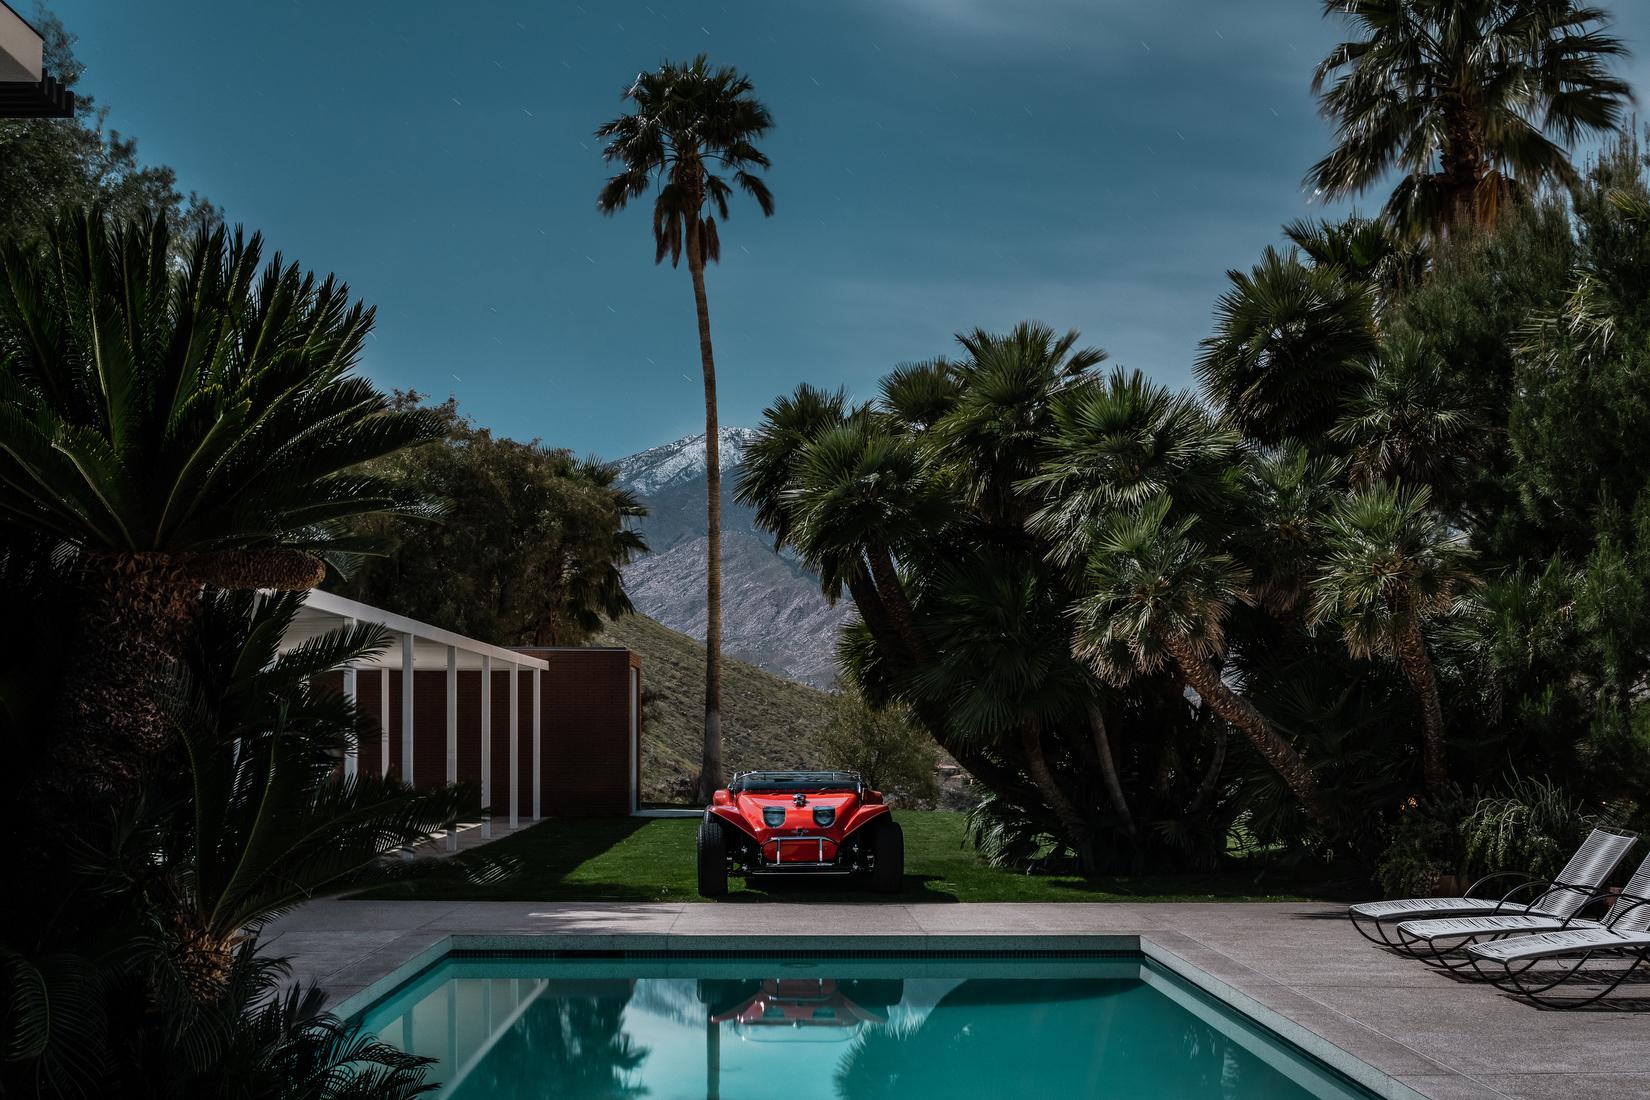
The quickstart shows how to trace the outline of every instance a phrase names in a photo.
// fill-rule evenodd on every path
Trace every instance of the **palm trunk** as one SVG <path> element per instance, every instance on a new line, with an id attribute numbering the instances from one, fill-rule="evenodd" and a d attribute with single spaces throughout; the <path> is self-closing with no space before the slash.
<path id="1" fill-rule="evenodd" d="M 1423 773 L 1427 790 L 1436 796 L 1448 788 L 1448 775 L 1444 725 L 1436 673 L 1418 626 L 1412 622 L 1395 647 L 1399 664 L 1421 703 L 1423 720 Z"/>
<path id="2" fill-rule="evenodd" d="M 1209 797 L 1213 794 L 1224 766 L 1228 739 L 1226 724 L 1219 724 L 1216 734 L 1215 747 L 1206 771 L 1186 811 L 1186 816 L 1191 817 L 1201 812 Z"/>
<path id="3" fill-rule="evenodd" d="M 1027 768 L 1040 793 L 1061 824 L 1067 841 L 1076 853 L 1080 871 L 1086 874 L 1092 871 L 1094 864 L 1093 839 L 1087 823 L 1078 812 L 1058 783 L 1043 753 L 1041 730 L 1035 721 L 1027 720 L 1021 724 L 1021 746 L 1025 756 Z"/>
<path id="4" fill-rule="evenodd" d="M 887 547 L 874 545 L 866 551 L 870 569 L 877 590 L 894 629 L 909 648 L 914 658 L 919 661 L 927 658 L 927 646 L 914 626 L 914 612 Z"/>
<path id="5" fill-rule="evenodd" d="M 1314 778 L 1293 748 L 1252 704 L 1226 686 L 1217 670 L 1197 654 L 1185 639 L 1175 639 L 1168 642 L 1168 648 L 1184 680 L 1215 712 L 1242 731 L 1267 762 L 1285 781 L 1311 818 L 1320 825 L 1329 823 L 1329 816 Z"/>
<path id="6" fill-rule="evenodd" d="M 142 769 L 171 743 L 171 720 L 165 705 L 187 635 L 199 610 L 201 586 L 178 561 L 164 554 L 87 555 L 79 562 L 84 602 L 72 628 L 76 634 L 65 670 L 55 734 L 49 741 L 40 773 L 39 812 L 73 821 L 89 813 L 103 814 L 125 805 L 135 794 Z"/>
<path id="7" fill-rule="evenodd" d="M 1105 717 L 1097 702 L 1090 700 L 1087 704 L 1088 717 L 1097 757 L 1109 798 L 1127 836 L 1132 844 L 1137 841 L 1136 826 L 1121 785 L 1110 743 Z"/>
<path id="8" fill-rule="evenodd" d="M 706 426 L 707 526 L 707 563 L 706 586 L 707 603 L 704 720 L 703 742 L 698 797 L 708 803 L 714 791 L 723 786 L 722 740 L 720 728 L 721 554 L 721 480 L 715 371 L 704 277 L 704 260 L 700 246 L 698 218 L 689 217 L 686 254 L 694 293 L 704 386 Z"/>

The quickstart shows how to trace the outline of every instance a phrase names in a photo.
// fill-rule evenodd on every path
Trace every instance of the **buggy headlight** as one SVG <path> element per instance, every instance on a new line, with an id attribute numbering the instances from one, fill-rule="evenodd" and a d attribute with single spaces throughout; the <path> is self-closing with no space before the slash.
<path id="1" fill-rule="evenodd" d="M 836 812 L 834 807 L 825 806 L 813 808 L 813 818 L 817 826 L 824 828 L 831 826 L 835 820 Z"/>
<path id="2" fill-rule="evenodd" d="M 766 825 L 771 828 L 778 828 L 784 824 L 786 813 L 784 807 L 768 806 L 763 808 L 763 819 Z"/>

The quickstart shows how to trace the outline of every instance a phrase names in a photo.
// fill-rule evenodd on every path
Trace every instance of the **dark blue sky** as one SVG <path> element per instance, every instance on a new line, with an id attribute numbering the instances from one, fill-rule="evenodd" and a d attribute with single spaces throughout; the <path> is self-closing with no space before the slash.
<path id="1" fill-rule="evenodd" d="M 621 110 L 619 95 L 637 70 L 700 51 L 747 70 L 778 123 L 767 143 L 778 210 L 770 221 L 743 204 L 722 231 L 723 263 L 708 278 L 725 424 L 752 424 L 771 397 L 805 380 L 868 393 L 892 364 L 952 351 L 952 332 L 1032 317 L 1081 331 L 1121 363 L 1183 385 L 1227 267 L 1248 265 L 1286 219 L 1317 212 L 1299 182 L 1328 141 L 1308 90 L 1311 69 L 1337 36 L 1314 0 L 877 0 L 603 3 L 388 0 L 50 0 L 79 41 L 87 91 L 112 108 L 110 125 L 140 138 L 140 150 L 307 267 L 340 273 L 380 314 L 365 368 L 380 384 L 455 396 L 476 420 L 508 434 L 615 457 L 698 430 L 703 414 L 690 288 L 685 270 L 654 267 L 645 209 L 603 219 L 593 205 L 604 171 L 591 130 Z M 1618 29 L 1638 50 L 1629 70 L 1644 98 L 1650 5 L 1617 1 Z"/>

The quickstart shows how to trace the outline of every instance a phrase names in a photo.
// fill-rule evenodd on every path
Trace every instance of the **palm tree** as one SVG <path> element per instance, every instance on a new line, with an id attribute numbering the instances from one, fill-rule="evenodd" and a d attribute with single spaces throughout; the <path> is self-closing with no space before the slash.
<path id="1" fill-rule="evenodd" d="M 1258 709 L 1226 682 L 1216 662 L 1226 651 L 1224 624 L 1234 603 L 1249 600 L 1250 573 L 1228 555 L 1211 550 L 1192 537 L 1195 517 L 1170 520 L 1171 501 L 1163 497 L 1140 508 L 1112 513 L 1096 535 L 1086 575 L 1086 591 L 1076 610 L 1075 652 L 1113 684 L 1169 667 L 1215 712 L 1244 734 L 1264 759 L 1283 778 L 1312 819 L 1323 825 L 1329 818 L 1315 779 L 1295 750 Z"/>
<path id="2" fill-rule="evenodd" d="M 1058 336 L 1048 325 L 1026 321 L 1004 335 L 977 329 L 956 337 L 969 354 L 967 360 L 954 366 L 957 394 L 932 430 L 938 457 L 964 471 L 966 494 L 991 525 L 1019 527 L 1030 504 L 1019 485 L 1040 471 L 1055 404 L 1060 395 L 1083 382 L 1089 371 L 1106 359 L 1104 350 L 1076 346 L 1080 335 L 1075 329 Z"/>
<path id="3" fill-rule="evenodd" d="M 1087 557 L 1093 518 L 1121 508 L 1137 507 L 1166 495 L 1195 510 L 1224 496 L 1237 462 L 1239 435 L 1216 422 L 1194 398 L 1151 383 L 1141 372 L 1116 369 L 1103 381 L 1090 381 L 1066 391 L 1053 405 L 1047 457 L 1038 473 L 1021 482 L 1021 489 L 1040 501 L 1027 526 L 1048 541 L 1056 565 L 1081 564 Z"/>
<path id="4" fill-rule="evenodd" d="M 844 423 L 851 413 L 846 390 L 826 391 L 803 382 L 792 395 L 781 395 L 763 414 L 763 425 L 743 449 L 735 501 L 755 510 L 755 524 L 774 535 L 776 551 L 790 541 L 790 529 L 785 496 L 802 450 L 821 434 Z"/>
<path id="5" fill-rule="evenodd" d="M 1424 638 L 1424 625 L 1451 610 L 1463 590 L 1477 583 L 1466 564 L 1470 556 L 1463 533 L 1452 530 L 1431 506 L 1430 489 L 1378 483 L 1342 499 L 1325 522 L 1326 557 L 1316 577 L 1310 619 L 1313 623 L 1332 622 L 1340 628 L 1353 657 L 1389 656 L 1395 660 L 1420 701 L 1423 720 L 1423 772 L 1428 789 L 1437 795 L 1448 787 L 1448 774 L 1444 726 L 1437 675 Z"/>
<path id="6" fill-rule="evenodd" d="M 44 797 L 60 808 L 124 800 L 142 764 L 171 740 L 163 703 L 168 669 L 177 662 L 203 587 L 303 589 L 319 583 L 328 562 L 343 563 L 360 547 L 347 524 L 363 514 L 423 511 L 423 499 L 388 480 L 361 472 L 360 464 L 440 435 L 440 420 L 426 412 L 395 410 L 368 380 L 351 375 L 374 318 L 334 277 L 319 280 L 276 257 L 260 272 L 262 239 L 218 230 L 196 233 L 174 265 L 172 233 L 164 219 L 117 223 L 95 210 L 64 213 L 38 242 L 0 245 L 0 522 L 61 541 L 74 555 L 83 596 Z"/>
<path id="7" fill-rule="evenodd" d="M 1375 350 L 1374 295 L 1370 284 L 1334 264 L 1307 264 L 1294 249 L 1282 254 L 1269 246 L 1251 272 L 1229 271 L 1230 288 L 1216 301 L 1214 334 L 1203 340 L 1194 371 L 1209 398 L 1243 434 L 1262 444 L 1273 445 L 1292 439 L 1306 442 L 1320 439 L 1339 419 L 1344 392 L 1364 379 L 1362 362 Z"/>
<path id="8" fill-rule="evenodd" d="M 894 562 L 897 550 L 935 531 L 949 515 L 951 500 L 912 439 L 883 432 L 861 417 L 825 431 L 803 448 L 790 486 L 783 493 L 791 539 L 809 564 L 819 571 L 827 592 L 832 594 L 868 574 L 884 614 L 912 656 L 921 660 L 929 650 Z"/>
<path id="9" fill-rule="evenodd" d="M 1323 115 L 1336 126 L 1336 148 L 1309 171 L 1306 184 L 1332 200 L 1365 191 L 1395 168 L 1403 174 L 1386 205 L 1386 215 L 1407 231 L 1433 232 L 1464 224 L 1491 225 L 1508 200 L 1550 182 L 1574 182 L 1576 175 L 1568 147 L 1584 136 L 1616 130 L 1632 97 L 1629 84 L 1611 74 L 1608 63 L 1627 52 L 1621 40 L 1607 33 L 1609 18 L 1605 10 L 1566 0 L 1323 0 L 1324 13 L 1350 22 L 1354 37 L 1334 47 L 1316 69 L 1313 84 Z"/>
<path id="10" fill-rule="evenodd" d="M 674 267 L 686 253 L 695 301 L 706 410 L 707 524 L 707 608 L 704 742 L 698 795 L 706 801 L 722 783 L 720 716 L 720 655 L 721 483 L 715 371 L 704 279 L 705 266 L 720 259 L 716 218 L 706 213 L 707 202 L 725 222 L 734 185 L 751 197 L 765 216 L 772 216 L 773 198 L 764 180 L 752 170 L 768 168 L 770 160 L 754 145 L 773 125 L 767 108 L 754 97 L 751 81 L 731 67 L 712 68 L 704 54 L 685 64 L 664 63 L 658 71 L 641 73 L 623 95 L 636 109 L 597 128 L 596 136 L 607 140 L 602 156 L 619 167 L 599 192 L 598 209 L 611 215 L 658 183 L 652 218 L 657 264 L 669 253 Z M 715 169 L 731 174 L 732 186 Z"/>
<path id="11" fill-rule="evenodd" d="M 1093 677 L 1072 658 L 1061 588 L 1015 554 L 984 549 L 944 568 L 934 584 L 934 616 L 945 643 L 916 675 L 917 692 L 945 710 L 950 728 L 967 744 L 1018 753 L 1039 794 L 1055 816 L 1084 873 L 1095 866 L 1095 833 L 1045 751 L 1051 731 L 1077 714 L 1087 720 L 1092 699 Z"/>
<path id="12" fill-rule="evenodd" d="M 1369 365 L 1369 378 L 1360 391 L 1347 402 L 1343 419 L 1330 434 L 1350 446 L 1350 473 L 1355 482 L 1366 486 L 1381 480 L 1442 487 L 1452 481 L 1477 450 L 1478 426 L 1467 399 L 1441 357 L 1414 333 L 1390 335 Z"/>

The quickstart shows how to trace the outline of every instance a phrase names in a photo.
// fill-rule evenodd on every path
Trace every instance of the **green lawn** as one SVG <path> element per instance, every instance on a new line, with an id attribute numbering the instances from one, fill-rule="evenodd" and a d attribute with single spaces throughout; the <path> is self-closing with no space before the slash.
<path id="1" fill-rule="evenodd" d="M 385 886 L 356 897 L 497 900 L 671 901 L 699 900 L 695 887 L 695 819 L 596 819 L 547 822 L 488 846 L 488 853 L 516 861 L 515 873 L 507 879 L 479 886 L 441 880 Z M 1263 901 L 1331 898 L 1343 893 L 1320 872 L 1313 876 L 1239 863 L 1217 872 L 1086 879 L 1071 875 L 1028 875 L 986 867 L 965 843 L 962 813 L 900 811 L 906 842 L 906 886 L 898 900 L 913 902 L 996 901 L 1139 901 L 1198 900 Z M 734 879 L 728 901 L 795 900 L 887 900 L 839 879 L 802 879 L 772 880 L 753 889 Z"/>

